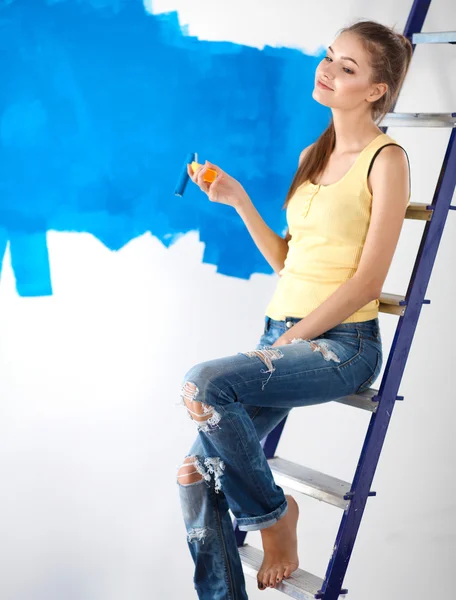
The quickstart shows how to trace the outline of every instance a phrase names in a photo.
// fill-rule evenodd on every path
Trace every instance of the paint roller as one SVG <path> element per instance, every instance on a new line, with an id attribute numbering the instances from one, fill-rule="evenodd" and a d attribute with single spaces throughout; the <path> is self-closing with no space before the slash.
<path id="1" fill-rule="evenodd" d="M 186 188 L 188 181 L 190 178 L 187 169 L 187 165 L 190 164 L 194 173 L 202 165 L 197 162 L 198 158 L 197 153 L 189 153 L 183 166 L 175 189 L 175 195 L 182 197 Z M 211 184 L 217 177 L 217 172 L 213 169 L 208 168 L 203 176 L 203 180 Z"/>

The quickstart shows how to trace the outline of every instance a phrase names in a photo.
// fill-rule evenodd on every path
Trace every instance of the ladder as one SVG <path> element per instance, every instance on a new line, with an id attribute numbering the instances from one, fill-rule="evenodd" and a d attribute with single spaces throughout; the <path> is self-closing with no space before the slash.
<path id="1" fill-rule="evenodd" d="M 424 298 L 449 210 L 456 209 L 451 203 L 456 184 L 456 114 L 402 113 L 391 112 L 381 121 L 383 132 L 388 126 L 429 127 L 451 127 L 451 133 L 433 198 L 432 204 L 410 203 L 404 218 L 426 221 L 423 234 L 406 295 L 381 293 L 379 311 L 400 316 L 379 390 L 371 388 L 362 393 L 339 398 L 335 401 L 372 413 L 361 453 L 352 483 L 347 482 L 281 458 L 275 455 L 286 418 L 261 442 L 276 483 L 340 508 L 343 512 L 333 551 L 329 561 L 324 579 L 300 569 L 276 585 L 275 589 L 297 599 L 312 599 L 335 600 L 348 592 L 342 586 L 367 499 L 376 494 L 370 490 L 395 402 L 404 398 L 397 394 L 422 306 L 431 302 Z M 414 51 L 416 44 L 456 43 L 456 32 L 425 33 L 421 31 L 431 0 L 415 0 L 403 34 L 411 40 Z M 233 524 L 244 573 L 256 578 L 263 560 L 263 552 L 245 543 L 246 532 L 240 531 L 234 518 Z"/>

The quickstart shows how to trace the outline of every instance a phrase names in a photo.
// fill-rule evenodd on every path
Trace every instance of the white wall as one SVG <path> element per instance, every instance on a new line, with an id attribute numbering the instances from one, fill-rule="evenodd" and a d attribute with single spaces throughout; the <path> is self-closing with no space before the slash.
<path id="1" fill-rule="evenodd" d="M 89 234 L 48 233 L 54 295 L 46 298 L 19 298 L 6 254 L 0 288 L 0 566 L 0 597 L 4 600 L 89 600 L 184 600 L 196 597 L 192 584 L 193 564 L 188 551 L 175 480 L 176 471 L 197 433 L 178 400 L 182 376 L 196 362 L 252 348 L 262 332 L 264 309 L 275 286 L 276 276 L 255 275 L 248 281 L 219 275 L 201 260 L 203 249 L 196 233 L 188 234 L 167 250 L 150 234 L 138 238 L 114 254 Z M 452 376 L 456 317 L 451 305 L 456 293 L 454 270 L 456 229 L 455 214 L 450 212 L 426 297 L 432 302 L 424 306 L 401 386 L 405 401 L 396 406 L 373 486 L 379 495 L 369 500 L 345 581 L 351 600 L 396 600 L 452 597 L 451 568 L 456 555 L 455 448 Z M 338 29 L 357 17 L 372 17 L 402 30 L 412 3 L 404 0 L 371 5 L 368 1 L 311 3 L 292 0 L 266 4 L 257 1 L 184 3 L 165 0 L 153 2 L 152 11 L 180 10 L 182 23 L 189 23 L 191 33 L 205 39 L 231 40 L 260 47 L 264 44 L 297 46 L 308 52 L 332 40 Z M 369 417 L 351 408 L 333 403 L 292 411 L 277 454 L 347 480 L 353 475 Z M 447 112 L 456 111 L 456 52 L 453 46 L 418 47 L 396 111 L 410 112 Z M 304 497 L 297 497 L 301 510 L 299 544 L 301 567 L 323 577 L 341 517 L 339 510 Z M 407 148 L 412 164 L 412 202 L 430 202 L 448 137 L 448 131 L 389 129 L 389 133 Z M 407 221 L 383 291 L 405 293 L 424 225 L 420 222 Z M 456 30 L 456 8 L 451 0 L 434 0 L 423 30 Z M 380 314 L 386 360 L 398 318 Z M 247 579 L 249 595 L 253 600 L 274 592 L 258 592 L 255 581 Z M 260 547 L 260 534 L 249 533 L 246 541 Z"/>

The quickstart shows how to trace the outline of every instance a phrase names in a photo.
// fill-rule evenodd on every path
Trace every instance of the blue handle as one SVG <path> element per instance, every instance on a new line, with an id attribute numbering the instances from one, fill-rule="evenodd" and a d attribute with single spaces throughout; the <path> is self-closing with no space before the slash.
<path id="1" fill-rule="evenodd" d="M 189 179 L 189 176 L 187 170 L 187 165 L 191 163 L 196 160 L 196 153 L 193 152 L 188 154 L 180 175 L 175 189 L 175 195 L 182 197 Z"/>

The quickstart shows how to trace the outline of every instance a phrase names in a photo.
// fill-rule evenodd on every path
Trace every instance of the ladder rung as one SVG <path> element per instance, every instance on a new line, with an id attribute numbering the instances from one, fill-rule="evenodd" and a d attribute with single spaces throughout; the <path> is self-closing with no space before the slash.
<path id="1" fill-rule="evenodd" d="M 432 219 L 433 211 L 433 206 L 428 204 L 411 202 L 406 210 L 405 217 L 407 219 L 424 220 L 429 221 Z"/>
<path id="2" fill-rule="evenodd" d="M 446 32 L 424 32 L 416 33 L 412 35 L 412 44 L 425 43 L 456 43 L 456 31 L 448 31 Z"/>
<path id="3" fill-rule="evenodd" d="M 345 509 L 349 501 L 343 497 L 350 492 L 351 484 L 344 481 L 323 473 L 278 457 L 274 457 L 267 460 L 274 475 L 274 479 L 279 485 L 283 485 L 294 490 L 340 508 Z"/>
<path id="4" fill-rule="evenodd" d="M 378 393 L 378 389 L 370 388 L 358 394 L 354 394 L 339 398 L 334 401 L 336 402 L 348 405 L 357 408 L 365 410 L 372 412 L 376 412 L 378 405 L 378 400 L 372 400 Z"/>
<path id="5" fill-rule="evenodd" d="M 395 113 L 393 112 L 386 115 L 379 124 L 380 127 L 398 126 L 407 127 L 456 127 L 456 113 Z"/>
<path id="6" fill-rule="evenodd" d="M 379 311 L 386 313 L 393 314 L 397 314 L 403 316 L 405 312 L 407 306 L 405 296 L 395 294 L 387 293 L 382 292 L 379 299 Z M 425 304 L 430 304 L 430 299 L 424 299 L 422 303 Z"/>
<path id="7" fill-rule="evenodd" d="M 314 600 L 318 592 L 321 590 L 323 583 L 322 579 L 299 568 L 291 574 L 289 578 L 285 579 L 280 583 L 276 584 L 275 589 L 299 600 Z M 248 544 L 238 547 L 244 573 L 255 578 L 262 564 L 264 555 L 262 551 Z"/>
<path id="8" fill-rule="evenodd" d="M 382 292 L 379 299 L 379 311 L 391 314 L 405 315 L 404 314 L 407 306 L 405 296 L 394 294 Z M 424 299 L 422 303 L 425 304 L 430 304 L 430 300 Z"/>
<path id="9" fill-rule="evenodd" d="M 380 298 L 380 302 L 393 305 L 398 305 L 405 304 L 405 296 L 401 295 L 383 292 L 382 293 Z"/>
<path id="10" fill-rule="evenodd" d="M 378 399 L 373 398 L 378 395 L 379 390 L 373 388 L 369 388 L 363 392 L 356 394 L 350 395 L 336 399 L 333 401 L 340 403 L 348 405 L 357 408 L 366 410 L 372 412 L 376 412 L 378 407 Z M 396 401 L 404 401 L 404 396 L 396 395 Z"/>
<path id="11" fill-rule="evenodd" d="M 396 314 L 402 316 L 405 314 L 406 307 L 405 300 L 405 296 L 395 294 L 385 293 L 382 292 L 379 299 L 380 302 L 378 310 L 381 312 L 391 314 Z"/>

